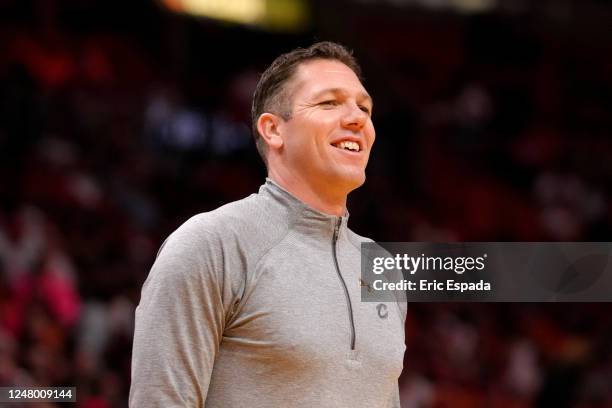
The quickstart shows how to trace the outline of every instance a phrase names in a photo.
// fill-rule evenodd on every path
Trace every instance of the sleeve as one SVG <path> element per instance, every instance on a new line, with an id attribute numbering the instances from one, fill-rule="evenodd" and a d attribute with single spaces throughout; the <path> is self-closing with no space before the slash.
<path id="1" fill-rule="evenodd" d="M 204 407 L 214 363 L 223 334 L 227 307 L 227 294 L 223 293 L 224 281 L 222 249 L 212 234 L 206 234 L 198 228 L 197 223 L 188 221 L 170 236 L 163 245 L 143 287 L 141 299 L 136 311 L 129 404 L 130 408 L 151 407 Z"/>

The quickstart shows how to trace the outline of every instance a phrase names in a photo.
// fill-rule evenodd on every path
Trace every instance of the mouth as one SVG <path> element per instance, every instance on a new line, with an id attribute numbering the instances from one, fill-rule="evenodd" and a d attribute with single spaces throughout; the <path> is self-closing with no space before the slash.
<path id="1" fill-rule="evenodd" d="M 345 140 L 330 144 L 335 148 L 349 152 L 358 153 L 362 151 L 362 149 L 359 143 L 354 141 Z"/>

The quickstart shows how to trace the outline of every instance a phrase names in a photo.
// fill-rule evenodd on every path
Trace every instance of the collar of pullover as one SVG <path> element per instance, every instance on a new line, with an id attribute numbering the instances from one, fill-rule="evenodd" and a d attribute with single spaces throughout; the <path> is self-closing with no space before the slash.
<path id="1" fill-rule="evenodd" d="M 313 233 L 320 232 L 331 235 L 336 225 L 340 225 L 341 230 L 346 228 L 349 215 L 347 211 L 344 216 L 337 216 L 324 213 L 309 206 L 287 191 L 269 178 L 266 178 L 266 183 L 260 187 L 259 194 L 270 199 L 283 210 L 287 212 L 287 215 L 294 227 L 298 227 L 306 229 Z"/>

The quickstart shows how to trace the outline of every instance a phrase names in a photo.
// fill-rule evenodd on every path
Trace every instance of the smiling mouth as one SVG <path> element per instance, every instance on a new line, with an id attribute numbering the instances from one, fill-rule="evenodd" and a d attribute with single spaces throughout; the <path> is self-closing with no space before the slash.
<path id="1" fill-rule="evenodd" d="M 359 145 L 357 142 L 347 141 L 341 141 L 341 142 L 333 144 L 331 145 L 337 148 L 342 150 L 346 150 L 352 152 L 360 152 L 361 150 Z"/>

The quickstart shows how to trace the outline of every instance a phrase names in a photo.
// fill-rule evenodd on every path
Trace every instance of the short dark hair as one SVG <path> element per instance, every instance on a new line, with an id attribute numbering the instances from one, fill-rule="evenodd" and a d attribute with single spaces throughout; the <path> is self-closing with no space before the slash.
<path id="1" fill-rule="evenodd" d="M 292 115 L 291 102 L 286 92 L 285 86 L 293 77 L 299 65 L 309 60 L 320 59 L 336 60 L 348 66 L 357 76 L 361 81 L 361 68 L 352 54 L 352 51 L 337 43 L 328 41 L 314 43 L 309 48 L 297 48 L 276 58 L 261 76 L 254 93 L 251 114 L 253 135 L 259 153 L 266 164 L 266 145 L 257 128 L 257 122 L 260 115 L 265 112 L 277 114 L 287 121 Z"/>

